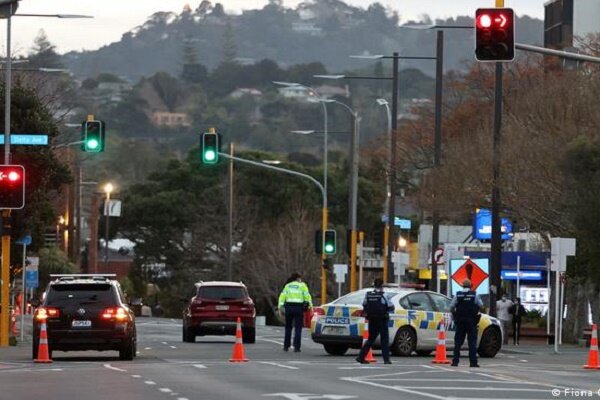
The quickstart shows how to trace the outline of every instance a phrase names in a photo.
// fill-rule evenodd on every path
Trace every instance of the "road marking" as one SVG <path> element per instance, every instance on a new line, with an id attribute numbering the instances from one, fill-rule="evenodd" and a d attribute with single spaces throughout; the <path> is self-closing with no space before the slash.
<path id="1" fill-rule="evenodd" d="M 298 393 L 273 393 L 271 394 L 263 394 L 262 397 L 284 397 L 290 400 L 315 400 L 320 399 L 341 400 L 355 398 L 358 396 L 350 395 L 345 395 L 327 394 L 319 395 L 321 394 Z"/>
<path id="2" fill-rule="evenodd" d="M 168 345 L 168 343 L 166 342 L 161 342 L 161 344 Z"/>
<path id="3" fill-rule="evenodd" d="M 171 349 L 175 349 L 178 347 L 174 346 L 170 346 Z"/>
<path id="4" fill-rule="evenodd" d="M 145 347 L 144 350 L 152 350 L 152 348 L 150 347 Z"/>
<path id="5" fill-rule="evenodd" d="M 153 381 L 144 381 L 145 384 L 150 385 L 154 385 L 157 384 Z"/>
<path id="6" fill-rule="evenodd" d="M 104 367 L 108 369 L 120 372 L 126 372 L 128 371 L 120 368 L 114 367 L 110 364 L 106 363 L 108 364 L 104 364 Z"/>
<path id="7" fill-rule="evenodd" d="M 453 387 L 455 386 L 443 387 L 431 386 L 427 387 L 413 386 L 403 386 L 401 387 L 395 386 L 396 388 L 409 389 L 432 390 L 447 390 L 470 391 L 503 391 L 526 392 L 542 392 L 547 393 L 549 389 L 540 389 L 518 388 L 511 388 L 481 387 L 467 387 L 461 386 Z"/>
<path id="8" fill-rule="evenodd" d="M 132 378 L 141 378 L 141 375 L 131 375 Z"/>
<path id="9" fill-rule="evenodd" d="M 381 384 L 374 382 L 363 381 L 358 379 L 346 377 L 339 379 L 346 381 L 351 382 L 368 385 L 380 388 L 389 389 L 401 392 L 418 395 L 420 396 L 432 398 L 438 400 L 447 400 L 447 397 L 428 393 L 415 390 L 405 389 L 401 387 L 395 386 L 389 386 Z"/>
<path id="10" fill-rule="evenodd" d="M 194 364 L 193 367 L 200 369 L 206 369 L 207 367 L 205 365 L 199 364 Z"/>
<path id="11" fill-rule="evenodd" d="M 362 365 L 360 366 L 356 366 L 342 367 L 338 367 L 338 369 L 343 370 L 348 370 L 367 369 L 381 369 L 386 368 L 388 367 L 374 366 L 366 365 Z"/>
<path id="12" fill-rule="evenodd" d="M 184 397 L 181 397 L 177 398 L 177 400 L 187 400 L 189 399 Z"/>
<path id="13" fill-rule="evenodd" d="M 444 378 L 440 379 L 436 378 L 370 378 L 370 380 L 377 381 L 398 381 L 421 382 L 454 382 L 477 383 L 484 383 L 507 384 L 515 384 L 534 385 L 538 385 L 537 383 L 533 382 L 522 383 L 513 381 L 495 380 L 491 380 L 475 379 L 471 380 L 467 379 L 448 379 Z"/>
<path id="14" fill-rule="evenodd" d="M 172 391 L 171 389 L 167 388 L 161 388 L 158 390 L 164 393 L 171 393 Z"/>
<path id="15" fill-rule="evenodd" d="M 529 361 L 527 360 L 520 360 L 520 362 L 526 363 Z"/>
<path id="16" fill-rule="evenodd" d="M 277 344 L 283 346 L 283 342 L 281 341 L 260 337 L 257 338 L 260 340 L 261 340 Z"/>
<path id="17" fill-rule="evenodd" d="M 435 370 L 436 368 L 430 365 L 420 365 L 424 368 L 430 369 L 434 369 Z"/>
<path id="18" fill-rule="evenodd" d="M 300 368 L 296 367 L 278 363 L 276 362 L 261 361 L 259 363 L 267 365 L 277 366 L 278 367 L 290 369 L 294 370 L 298 370 Z"/>

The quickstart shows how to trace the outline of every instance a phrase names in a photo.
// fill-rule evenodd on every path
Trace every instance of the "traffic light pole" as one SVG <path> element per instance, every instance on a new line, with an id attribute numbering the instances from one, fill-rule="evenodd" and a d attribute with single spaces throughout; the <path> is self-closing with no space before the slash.
<path id="1" fill-rule="evenodd" d="M 262 163 L 233 156 L 226 153 L 218 152 L 219 155 L 224 158 L 251 165 L 296 176 L 307 179 L 314 183 L 320 189 L 322 196 L 322 243 L 324 243 L 324 236 L 327 229 L 328 221 L 327 202 L 326 193 L 323 185 L 310 175 L 304 174 L 299 172 Z M 326 255 L 324 251 L 322 251 L 322 262 L 321 269 L 322 273 L 321 278 L 321 304 L 325 304 L 327 297 L 327 280 L 326 270 L 324 266 L 326 259 Z"/>
<path id="2" fill-rule="evenodd" d="M 0 302 L 1 306 L 0 327 L 0 347 L 5 347 L 9 346 L 9 299 L 10 263 L 10 244 L 11 238 L 9 232 L 3 232 L 1 237 L 2 245 L 1 287 Z M 11 104 L 11 71 L 12 67 L 11 50 L 11 16 L 13 13 L 14 2 L 6 5 L 8 7 L 7 24 L 6 58 L 5 91 L 5 115 L 4 138 L 4 164 L 7 165 L 11 162 L 10 150 Z M 2 218 L 7 220 L 10 216 L 10 210 L 2 210 Z"/>

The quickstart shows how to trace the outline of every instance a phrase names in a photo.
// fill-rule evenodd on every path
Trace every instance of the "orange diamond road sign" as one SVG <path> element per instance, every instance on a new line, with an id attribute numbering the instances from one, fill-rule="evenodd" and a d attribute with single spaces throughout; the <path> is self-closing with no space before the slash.
<path id="1" fill-rule="evenodd" d="M 481 269 L 477 264 L 470 260 L 468 260 L 461 266 L 460 266 L 452 276 L 452 279 L 457 283 L 462 286 L 462 284 L 465 279 L 469 279 L 471 281 L 472 285 L 471 289 L 475 291 L 489 276 L 486 272 Z"/>

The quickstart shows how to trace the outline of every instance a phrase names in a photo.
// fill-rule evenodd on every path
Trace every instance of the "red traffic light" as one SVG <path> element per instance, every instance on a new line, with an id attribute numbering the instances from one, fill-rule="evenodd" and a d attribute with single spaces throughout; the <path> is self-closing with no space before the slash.
<path id="1" fill-rule="evenodd" d="M 509 8 L 487 8 L 476 10 L 475 20 L 476 36 L 475 54 L 478 61 L 513 61 L 515 53 L 514 22 L 514 11 Z"/>
<path id="2" fill-rule="evenodd" d="M 17 165 L 0 165 L 0 209 L 20 209 L 24 207 L 25 201 L 25 170 L 23 166 Z"/>

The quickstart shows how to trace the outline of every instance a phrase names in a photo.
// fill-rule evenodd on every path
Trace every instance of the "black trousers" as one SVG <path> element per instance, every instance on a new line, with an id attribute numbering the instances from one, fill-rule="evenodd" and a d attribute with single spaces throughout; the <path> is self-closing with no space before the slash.
<path id="1" fill-rule="evenodd" d="M 389 344 L 389 340 L 388 319 L 380 318 L 376 319 L 374 318 L 368 320 L 369 326 L 369 337 L 366 343 L 361 349 L 359 354 L 359 358 L 363 361 L 366 355 L 378 336 L 381 335 L 381 342 L 382 354 L 384 361 L 390 361 Z"/>
<path id="2" fill-rule="evenodd" d="M 520 339 L 520 335 L 521 321 L 516 319 L 517 318 L 513 318 L 512 324 L 513 328 L 513 344 L 518 344 Z"/>
<path id="3" fill-rule="evenodd" d="M 294 329 L 294 340 L 293 344 L 295 349 L 299 350 L 301 346 L 301 337 L 303 325 L 304 308 L 302 303 L 294 304 L 296 303 L 285 303 L 285 325 L 284 348 L 290 348 L 291 342 L 292 326 Z"/>
<path id="4" fill-rule="evenodd" d="M 468 341 L 469 355 L 470 365 L 477 365 L 477 323 L 475 319 L 471 320 L 456 320 L 455 323 L 456 327 L 454 345 L 453 364 L 458 364 L 460 357 L 460 350 L 466 337 Z"/>

